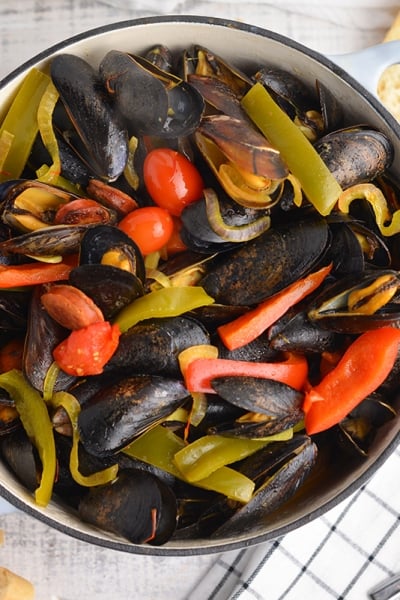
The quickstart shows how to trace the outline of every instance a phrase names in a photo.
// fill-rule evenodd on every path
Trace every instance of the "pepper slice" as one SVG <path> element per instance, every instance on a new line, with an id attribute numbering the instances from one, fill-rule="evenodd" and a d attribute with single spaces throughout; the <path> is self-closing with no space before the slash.
<path id="1" fill-rule="evenodd" d="M 184 286 L 180 287 L 169 287 L 153 291 L 136 299 L 129 305 L 120 311 L 115 320 L 123 333 L 133 326 L 144 319 L 177 316 L 193 309 L 214 303 L 214 299 L 208 295 L 202 287 L 198 286 Z"/>
<path id="2" fill-rule="evenodd" d="M 50 402 L 54 408 L 63 407 L 67 413 L 72 425 L 72 446 L 70 454 L 69 464 L 70 472 L 74 480 L 80 485 L 87 487 L 91 487 L 99 485 L 103 485 L 112 481 L 116 478 L 118 471 L 118 465 L 116 464 L 102 470 L 86 476 L 81 473 L 79 467 L 79 459 L 78 450 L 80 437 L 78 427 L 78 418 L 80 411 L 80 405 L 77 399 L 70 393 L 63 391 L 59 391 L 52 395 Z"/>
<path id="3" fill-rule="evenodd" d="M 185 370 L 184 377 L 186 388 L 191 392 L 201 392 L 213 394 L 216 393 L 211 384 L 213 378 L 228 376 L 247 376 L 267 378 L 283 382 L 297 389 L 302 389 L 306 382 L 308 373 L 308 364 L 306 358 L 301 355 L 293 353 L 287 353 L 285 361 L 266 363 L 235 360 L 218 358 L 214 359 L 211 358 L 197 359 L 188 364 Z"/>
<path id="4" fill-rule="evenodd" d="M 262 440 L 229 437 L 220 435 L 206 435 L 200 438 L 178 451 L 174 457 L 174 461 L 177 466 L 187 481 L 193 483 L 203 479 L 210 475 L 217 469 L 240 460 L 249 456 L 269 443 L 278 439 L 282 439 L 281 433 L 276 436 L 271 436 Z"/>
<path id="5" fill-rule="evenodd" d="M 46 404 L 39 392 L 29 384 L 20 370 L 14 369 L 0 375 L 0 386 L 6 390 L 14 401 L 25 431 L 38 451 L 42 466 L 42 472 L 39 486 L 35 491 L 35 498 L 37 505 L 46 506 L 50 501 L 56 474 L 56 454 L 52 423 L 49 416 Z"/>
<path id="6" fill-rule="evenodd" d="M 324 216 L 329 215 L 343 190 L 310 142 L 299 128 L 275 102 L 261 83 L 256 83 L 241 100 L 241 104 L 248 115 L 271 143 L 280 153 L 292 173 L 298 180 L 307 198 L 320 214 Z"/>
<path id="7" fill-rule="evenodd" d="M 56 281 L 67 280 L 69 276 L 72 266 L 62 262 L 60 263 L 30 263 L 18 265 L 14 265 L 6 266 L 0 265 L 0 289 L 37 285 Z"/>
<path id="8" fill-rule="evenodd" d="M 186 481 L 184 474 L 180 471 L 174 462 L 174 455 L 185 447 L 185 442 L 170 430 L 160 425 L 158 425 L 137 438 L 127 447 L 122 452 L 128 455 L 137 458 L 162 469 L 180 479 Z M 241 473 L 229 467 L 220 467 L 208 476 L 195 482 L 195 486 L 220 493 L 231 499 L 244 503 L 250 501 L 255 485 L 253 481 Z"/>
<path id="9" fill-rule="evenodd" d="M 280 292 L 262 302 L 255 308 L 245 313 L 236 319 L 219 327 L 217 330 L 225 346 L 230 350 L 234 350 L 247 344 L 255 339 L 282 316 L 287 310 L 319 287 L 322 282 L 330 272 L 332 268 L 331 264 L 295 282 Z"/>
<path id="10" fill-rule="evenodd" d="M 20 177 L 24 168 L 36 136 L 38 132 L 37 112 L 40 101 L 50 81 L 49 76 L 34 67 L 26 76 L 13 101 L 9 109 L 0 129 L 0 139 L 4 130 L 14 136 L 4 159 L 0 156 L 0 163 L 2 163 L 2 168 L 0 174 L 0 183 L 9 179 L 16 179 Z"/>
<path id="11" fill-rule="evenodd" d="M 397 357 L 400 341 L 400 330 L 392 327 L 384 327 L 379 329 L 368 331 L 362 334 L 349 346 L 336 366 L 315 387 L 311 387 L 306 393 L 303 408 L 305 415 L 305 425 L 307 433 L 311 435 L 325 430 L 337 424 L 365 398 L 381 385 L 390 372 Z"/>

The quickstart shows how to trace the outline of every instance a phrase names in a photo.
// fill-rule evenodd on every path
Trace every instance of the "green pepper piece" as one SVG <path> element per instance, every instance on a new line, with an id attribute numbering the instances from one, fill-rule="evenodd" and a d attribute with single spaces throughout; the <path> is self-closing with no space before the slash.
<path id="1" fill-rule="evenodd" d="M 304 134 L 282 109 L 276 104 L 268 92 L 261 83 L 256 83 L 247 93 L 241 101 L 242 106 L 248 115 L 270 142 L 280 153 L 293 175 L 298 179 L 307 198 L 320 214 L 324 216 L 329 215 L 343 190 L 340 185 Z"/>
<path id="2" fill-rule="evenodd" d="M 25 431 L 38 451 L 42 466 L 42 473 L 39 487 L 35 491 L 35 498 L 37 505 L 46 506 L 51 498 L 56 472 L 56 452 L 52 425 L 46 405 L 40 393 L 29 384 L 21 371 L 14 369 L 0 375 L 0 386 L 6 390 L 14 401 Z"/>
<path id="3" fill-rule="evenodd" d="M 268 444 L 269 440 L 261 440 L 228 437 L 220 435 L 207 435 L 198 439 L 177 452 L 174 457 L 175 464 L 187 480 L 192 483 L 207 477 L 217 469 L 247 457 Z"/>
<path id="4" fill-rule="evenodd" d="M 103 485 L 112 481 L 117 477 L 118 469 L 118 465 L 116 464 L 104 469 L 85 476 L 80 472 L 79 465 L 79 457 L 78 453 L 80 437 L 78 427 L 78 418 L 80 411 L 80 405 L 77 399 L 70 393 L 63 391 L 58 391 L 52 397 L 50 403 L 55 408 L 62 406 L 67 413 L 72 425 L 72 446 L 70 454 L 69 465 L 70 472 L 74 480 L 80 485 L 88 487 Z"/>
<path id="5" fill-rule="evenodd" d="M 27 75 L 17 93 L 5 117 L 0 129 L 0 137 L 2 136 L 2 132 L 5 131 L 14 136 L 12 143 L 4 160 L 0 156 L 0 163 L 2 163 L 2 169 L 0 173 L 0 183 L 7 180 L 19 178 L 24 168 L 31 150 L 33 143 L 38 132 L 37 112 L 40 101 L 50 81 L 49 76 L 34 67 Z"/>
<path id="6" fill-rule="evenodd" d="M 127 447 L 122 451 L 128 455 L 158 467 L 182 480 L 188 481 L 174 463 L 174 455 L 185 447 L 185 442 L 171 431 L 161 425 L 157 425 L 137 438 Z M 196 481 L 194 485 L 203 489 L 211 490 L 222 494 L 231 499 L 244 503 L 250 501 L 255 485 L 253 481 L 239 472 L 229 467 L 222 467 L 217 469 L 206 478 Z"/>
<path id="7" fill-rule="evenodd" d="M 145 319 L 177 316 L 199 307 L 212 304 L 215 300 L 208 295 L 202 287 L 198 286 L 184 286 L 182 287 L 175 287 L 163 288 L 149 293 L 138 298 L 118 313 L 115 322 L 119 325 L 121 332 L 125 332 L 132 326 Z"/>

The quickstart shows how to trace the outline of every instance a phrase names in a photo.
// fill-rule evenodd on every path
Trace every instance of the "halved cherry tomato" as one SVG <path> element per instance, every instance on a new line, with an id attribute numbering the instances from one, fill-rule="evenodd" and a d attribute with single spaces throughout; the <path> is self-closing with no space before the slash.
<path id="1" fill-rule="evenodd" d="M 138 208 L 127 215 L 120 221 L 118 227 L 134 240 L 144 256 L 161 249 L 169 240 L 173 232 L 174 227 L 172 217 L 166 209 L 159 207 L 148 206 L 148 207 Z"/>
<path id="2" fill-rule="evenodd" d="M 179 216 L 185 206 L 201 198 L 204 185 L 201 175 L 195 166 L 182 154 L 170 148 L 156 148 L 148 153 L 144 161 L 143 170 L 144 182 L 148 192 L 157 205 L 167 209 L 173 216 Z"/>
<path id="3" fill-rule="evenodd" d="M 112 325 L 107 321 L 100 321 L 83 328 L 72 331 L 67 338 L 63 341 L 54 349 L 53 354 L 54 359 L 62 370 L 69 374 L 77 376 L 95 375 L 102 373 L 104 366 L 114 353 L 118 346 L 120 333 L 119 325 Z"/>

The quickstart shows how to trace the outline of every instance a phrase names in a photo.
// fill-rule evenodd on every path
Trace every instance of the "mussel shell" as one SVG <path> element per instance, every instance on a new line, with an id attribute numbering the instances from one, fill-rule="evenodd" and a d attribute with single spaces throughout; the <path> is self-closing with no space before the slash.
<path id="1" fill-rule="evenodd" d="M 380 269 L 379 271 L 367 270 L 357 276 L 353 274 L 335 281 L 330 285 L 325 287 L 310 305 L 307 315 L 310 321 L 317 323 L 319 327 L 339 333 L 355 334 L 379 328 L 388 325 L 398 325 L 400 321 L 400 315 L 399 304 L 393 300 L 372 314 L 365 314 L 355 311 L 350 311 L 347 306 L 347 299 L 350 292 L 368 286 L 381 276 L 389 275 L 395 280 L 400 277 L 397 271 Z"/>
<path id="2" fill-rule="evenodd" d="M 210 343 L 209 335 L 205 328 L 195 319 L 183 316 L 160 318 L 147 320 L 132 327 L 120 336 L 118 348 L 106 366 L 106 370 L 124 370 L 130 373 L 154 373 L 160 375 L 165 375 L 179 378 L 181 374 L 178 359 L 179 353 L 190 346 L 201 345 Z"/>
<path id="3" fill-rule="evenodd" d="M 41 303 L 40 298 L 47 286 L 36 286 L 32 296 L 28 317 L 28 323 L 25 341 L 23 360 L 23 370 L 26 377 L 32 386 L 39 391 L 43 391 L 44 383 L 48 370 L 54 361 L 52 353 L 55 347 L 67 337 L 68 331 L 51 318 Z M 55 390 L 65 389 L 75 381 L 74 377 L 61 370 L 55 384 Z"/>
<path id="4" fill-rule="evenodd" d="M 393 147 L 387 136 L 379 131 L 360 126 L 359 128 L 351 127 L 332 132 L 322 137 L 315 143 L 314 147 L 339 183 L 345 189 L 358 183 L 371 181 L 386 171 L 390 166 L 394 157 Z"/>
<path id="5" fill-rule="evenodd" d="M 177 513 L 175 497 L 169 487 L 153 475 L 140 470 L 127 469 L 120 472 L 116 481 L 111 484 L 91 489 L 89 493 L 81 500 L 79 507 L 79 514 L 83 520 L 96 526 L 124 537 L 133 543 L 140 544 L 148 542 L 157 545 L 165 543 L 171 536 L 175 530 Z"/>
<path id="6" fill-rule="evenodd" d="M 304 398 L 304 394 L 288 385 L 278 381 L 248 376 L 233 376 L 231 377 L 220 377 L 212 379 L 211 384 L 214 390 L 223 398 L 227 401 L 248 411 L 264 414 L 273 417 L 283 417 L 294 413 L 302 415 L 301 408 Z"/>
<path id="7" fill-rule="evenodd" d="M 329 229 L 325 219 L 308 219 L 289 224 L 285 224 L 272 228 L 257 238 L 243 245 L 226 256 L 209 271 L 201 280 L 201 284 L 207 292 L 219 303 L 237 305 L 250 305 L 255 304 L 276 293 L 309 272 L 326 249 L 329 238 Z"/>
<path id="8" fill-rule="evenodd" d="M 268 337 L 271 348 L 276 352 L 280 351 L 283 352 L 320 353 L 324 351 L 332 350 L 337 346 L 338 340 L 338 335 L 334 332 L 326 328 L 322 328 L 314 321 L 310 321 L 305 310 L 297 310 L 293 309 L 268 329 Z"/>
<path id="9" fill-rule="evenodd" d="M 187 391 L 180 380 L 147 375 L 138 375 L 124 378 L 94 395 L 90 400 L 86 402 L 79 415 L 78 424 L 81 442 L 88 452 L 99 456 L 106 456 L 117 452 L 128 444 L 138 435 L 170 414 L 177 408 L 182 405 L 188 396 Z"/>
<path id="10" fill-rule="evenodd" d="M 315 463 L 318 451 L 315 443 L 306 436 L 296 436 L 291 443 L 287 442 L 273 448 L 267 447 L 270 451 L 276 452 L 278 456 L 272 456 L 272 468 L 266 468 L 267 461 L 264 462 L 263 470 L 265 474 L 265 478 L 259 477 L 263 482 L 256 490 L 251 500 L 234 513 L 225 523 L 214 532 L 213 537 L 236 535 L 250 527 L 254 527 L 255 523 L 262 525 L 272 512 L 294 495 L 311 471 Z M 249 467 L 243 466 L 243 473 L 247 471 Z"/>
<path id="11" fill-rule="evenodd" d="M 108 265 L 98 264 L 84 264 L 72 269 L 69 275 L 69 282 L 90 297 L 101 310 L 106 320 L 110 319 L 117 314 L 117 312 L 144 293 L 142 281 L 134 274 L 119 268 Z"/>
<path id="12" fill-rule="evenodd" d="M 54 57 L 51 64 L 51 74 L 52 80 L 83 144 L 90 166 L 98 177 L 107 181 L 115 181 L 123 171 L 125 167 L 128 155 L 128 136 L 125 128 L 120 121 L 118 113 L 111 105 L 105 89 L 101 84 L 97 71 L 82 58 L 71 54 L 64 53 Z"/>
<path id="13" fill-rule="evenodd" d="M 124 256 L 129 264 L 129 271 L 134 274 L 144 283 L 145 279 L 145 269 L 143 257 L 138 246 L 130 237 L 117 227 L 110 225 L 97 225 L 87 230 L 82 239 L 80 249 L 80 264 L 100 264 L 105 254 L 112 250 L 116 250 Z"/>
<path id="14" fill-rule="evenodd" d="M 13 333 L 22 332 L 26 329 L 30 298 L 30 293 L 23 291 L 15 291 L 6 289 L 0 291 L 0 333 L 8 332 Z"/>
<path id="15" fill-rule="evenodd" d="M 1 454 L 8 466 L 22 483 L 31 491 L 36 490 L 40 476 L 40 460 L 35 448 L 29 439 L 24 429 L 21 427 L 5 436 L 0 436 L 0 446 Z"/>
<path id="16" fill-rule="evenodd" d="M 99 68 L 100 74 L 104 83 L 114 96 L 116 106 L 127 122 L 129 130 L 136 135 L 154 135 L 170 137 L 176 137 L 188 135 L 194 131 L 198 125 L 204 109 L 204 102 L 202 96 L 191 86 L 186 82 L 163 70 L 144 58 L 137 55 L 132 55 L 112 49 L 106 55 L 101 62 Z"/>
<path id="17" fill-rule="evenodd" d="M 78 252 L 82 238 L 85 232 L 92 225 L 89 224 L 85 225 L 53 225 L 30 232 L 18 235 L 8 240 L 0 242 L 0 252 L 10 252 L 16 254 L 44 256 L 59 255 L 64 255 Z"/>

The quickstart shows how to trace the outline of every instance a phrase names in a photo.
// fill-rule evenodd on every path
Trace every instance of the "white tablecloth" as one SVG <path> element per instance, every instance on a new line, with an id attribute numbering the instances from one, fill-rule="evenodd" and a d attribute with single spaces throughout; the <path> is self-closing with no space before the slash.
<path id="1" fill-rule="evenodd" d="M 167 558 L 129 555 L 92 546 L 53 530 L 23 513 L 13 512 L 0 516 L 0 527 L 5 533 L 5 541 L 0 550 L 0 564 L 26 577 L 35 584 L 37 600 L 64 600 L 157 599 L 194 600 L 239 598 L 243 600 L 303 600 L 313 597 L 319 600 L 331 599 L 364 600 L 371 587 L 400 569 L 400 452 L 398 449 L 365 487 L 321 518 L 273 543 L 220 555 Z M 277 0 L 269 2 L 245 2 L 234 0 L 223 2 L 159 0 L 107 0 L 96 2 L 92 0 L 14 0 L 0 3 L 0 78 L 43 49 L 70 36 L 104 24 L 151 14 L 171 13 L 207 15 L 240 20 L 284 34 L 318 51 L 332 55 L 357 50 L 380 42 L 400 7 L 398 0 L 329 0 Z"/>

